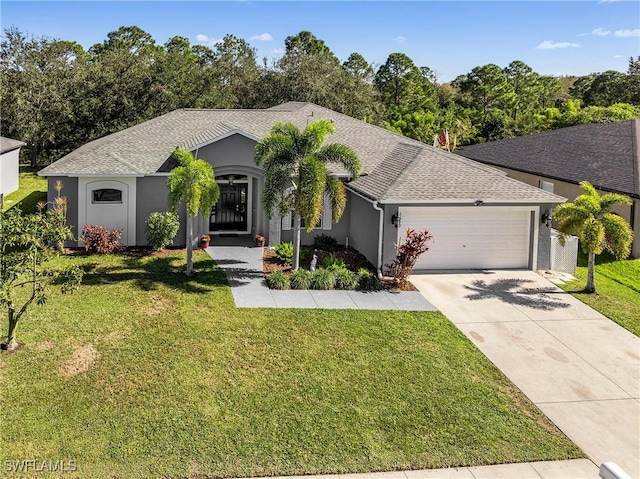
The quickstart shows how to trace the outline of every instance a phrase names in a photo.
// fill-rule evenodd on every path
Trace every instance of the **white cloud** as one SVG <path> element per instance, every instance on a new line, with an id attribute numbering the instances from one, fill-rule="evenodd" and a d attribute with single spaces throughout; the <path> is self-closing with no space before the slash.
<path id="1" fill-rule="evenodd" d="M 406 37 L 402 36 L 398 36 L 393 39 L 394 42 L 400 43 L 404 43 L 406 41 Z"/>
<path id="2" fill-rule="evenodd" d="M 613 58 L 625 58 L 625 56 L 623 55 L 614 55 Z"/>
<path id="3" fill-rule="evenodd" d="M 611 31 L 603 29 L 604 28 L 600 27 L 595 29 L 591 32 L 592 35 L 599 36 L 606 36 L 610 34 L 612 32 Z"/>
<path id="4" fill-rule="evenodd" d="M 626 29 L 624 30 L 617 30 L 614 32 L 614 36 L 619 37 L 640 37 L 640 29 Z"/>
<path id="5" fill-rule="evenodd" d="M 546 50 L 560 49 L 567 48 L 576 48 L 581 46 L 577 43 L 567 42 L 556 42 L 548 40 L 542 41 L 542 43 L 535 47 L 535 49 Z"/>
<path id="6" fill-rule="evenodd" d="M 212 47 L 221 42 L 223 40 L 221 39 L 217 39 L 213 37 L 211 37 L 205 34 L 196 34 L 196 42 L 201 44 L 205 44 Z"/>
<path id="7" fill-rule="evenodd" d="M 250 37 L 250 40 L 265 41 L 269 41 L 273 40 L 273 37 L 268 33 L 266 32 L 259 35 L 255 35 Z"/>
<path id="8" fill-rule="evenodd" d="M 271 53 L 278 54 L 283 54 L 285 50 L 283 49 L 275 49 L 271 51 L 273 52 Z"/>

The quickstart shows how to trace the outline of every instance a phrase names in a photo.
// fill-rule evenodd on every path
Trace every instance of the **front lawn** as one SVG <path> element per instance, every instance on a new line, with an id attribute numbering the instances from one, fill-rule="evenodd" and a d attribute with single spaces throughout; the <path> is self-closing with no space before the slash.
<path id="1" fill-rule="evenodd" d="M 235 309 L 224 275 L 202 251 L 195 254 L 197 276 L 189 281 L 183 275 L 184 251 L 152 256 L 128 255 L 66 257 L 56 261 L 77 263 L 87 270 L 82 288 L 72 296 L 53 295 L 47 305 L 33 309 L 18 327 L 18 340 L 27 344 L 14 354 L 0 353 L 1 425 L 0 460 L 75 460 L 79 470 L 73 477 L 181 478 L 338 473 L 443 467 L 584 457 L 581 452 L 440 313 L 342 310 Z"/>
<path id="2" fill-rule="evenodd" d="M 3 208 L 6 209 L 17 205 L 26 215 L 34 212 L 38 202 L 47 200 L 47 178 L 37 176 L 37 172 L 40 168 L 34 169 L 27 166 L 20 166 L 19 179 L 19 189 L 5 197 Z"/>
<path id="3" fill-rule="evenodd" d="M 584 294 L 579 291 L 585 287 L 587 272 L 585 255 L 580 254 L 578 265 L 575 275 L 577 280 L 560 286 L 565 290 L 571 293 L 582 301 L 636 335 L 640 337 L 640 259 L 633 259 L 617 261 L 608 255 L 601 255 L 596 258 L 596 294 Z"/>

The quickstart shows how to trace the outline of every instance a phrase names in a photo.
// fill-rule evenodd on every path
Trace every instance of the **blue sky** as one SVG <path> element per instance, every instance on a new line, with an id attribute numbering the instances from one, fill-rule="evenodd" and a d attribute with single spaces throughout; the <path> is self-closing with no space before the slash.
<path id="1" fill-rule="evenodd" d="M 212 44 L 226 34 L 233 34 L 246 40 L 258 50 L 258 57 L 277 58 L 283 50 L 285 37 L 307 29 L 324 41 L 341 60 L 345 61 L 351 52 L 359 52 L 370 62 L 381 65 L 392 52 L 404 52 L 419 66 L 427 66 L 436 71 L 440 81 L 449 81 L 479 65 L 494 63 L 504 68 L 512 60 L 522 60 L 539 73 L 580 75 L 608 70 L 626 71 L 629 57 L 640 55 L 640 2 L 634 1 L 472 1 L 350 1 L 346 2 L 318 1 L 258 1 L 136 2 L 50 1 L 42 2 L 1 0 L 0 21 L 3 29 L 12 25 L 29 34 L 77 41 L 87 48 L 106 39 L 107 33 L 125 25 L 136 25 L 150 33 L 159 45 L 176 35 L 187 37 L 193 43 Z"/>

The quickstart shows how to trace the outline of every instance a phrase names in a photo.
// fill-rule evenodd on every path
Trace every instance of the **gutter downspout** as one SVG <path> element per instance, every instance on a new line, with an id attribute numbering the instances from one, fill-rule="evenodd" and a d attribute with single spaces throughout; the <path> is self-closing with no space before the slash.
<path id="1" fill-rule="evenodd" d="M 358 196 L 368 202 L 371 203 L 374 209 L 379 212 L 379 227 L 378 242 L 377 261 L 377 265 L 378 277 L 382 279 L 383 273 L 382 275 L 383 239 L 384 211 L 380 206 L 379 201 L 370 199 L 355 191 L 349 188 L 347 188 L 350 192 Z"/>

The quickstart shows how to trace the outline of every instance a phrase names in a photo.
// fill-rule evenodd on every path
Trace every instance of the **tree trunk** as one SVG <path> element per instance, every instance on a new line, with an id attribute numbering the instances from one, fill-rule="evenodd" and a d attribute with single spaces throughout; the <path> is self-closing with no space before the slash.
<path id="1" fill-rule="evenodd" d="M 30 165 L 32 169 L 37 167 L 37 154 L 38 152 L 37 143 L 34 143 L 31 147 L 31 161 Z"/>
<path id="2" fill-rule="evenodd" d="M 595 253 L 589 251 L 588 256 L 588 268 L 587 283 L 584 291 L 587 293 L 596 293 L 595 282 Z"/>
<path id="3" fill-rule="evenodd" d="M 293 246 L 293 251 L 292 268 L 295 272 L 295 270 L 299 269 L 300 245 L 300 240 L 301 236 L 300 229 L 300 214 L 295 213 L 293 217 L 293 227 L 294 231 Z"/>
<path id="4" fill-rule="evenodd" d="M 190 277 L 193 273 L 193 261 L 192 257 L 193 253 L 193 218 L 187 212 L 187 256 L 186 275 Z"/>
<path id="5" fill-rule="evenodd" d="M 8 310 L 9 320 L 8 330 L 7 343 L 6 347 L 8 351 L 12 351 L 18 347 L 18 344 L 15 338 L 15 331 L 18 321 L 14 309 L 10 307 Z"/>

